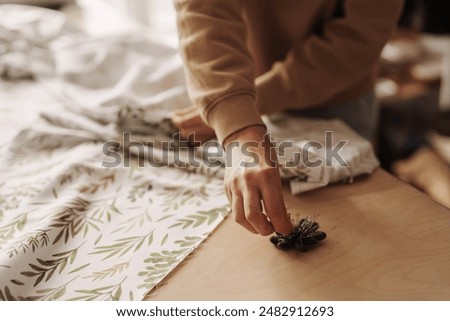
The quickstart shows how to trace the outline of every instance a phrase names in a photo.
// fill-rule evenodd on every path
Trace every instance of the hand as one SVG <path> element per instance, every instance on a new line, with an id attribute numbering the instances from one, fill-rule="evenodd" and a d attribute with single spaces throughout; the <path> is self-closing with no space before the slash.
<path id="1" fill-rule="evenodd" d="M 201 117 L 200 110 L 197 106 L 194 105 L 189 107 L 175 111 L 172 120 L 173 124 L 179 129 L 181 138 L 190 140 L 188 141 L 193 145 L 198 145 L 205 142 L 209 140 L 215 136 L 214 130 L 205 123 Z"/>
<path id="2" fill-rule="evenodd" d="M 279 173 L 276 152 L 267 136 L 264 126 L 253 126 L 241 130 L 227 138 L 224 143 L 227 153 L 227 165 L 225 171 L 224 185 L 236 221 L 252 233 L 264 235 L 268 235 L 276 231 L 282 234 L 289 234 L 294 229 L 286 210 L 283 199 L 281 181 Z"/>

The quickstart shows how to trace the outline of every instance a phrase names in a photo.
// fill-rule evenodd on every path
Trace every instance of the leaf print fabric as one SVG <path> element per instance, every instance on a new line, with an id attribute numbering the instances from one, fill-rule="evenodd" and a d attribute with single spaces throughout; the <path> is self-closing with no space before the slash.
<path id="1" fill-rule="evenodd" d="M 42 107 L 55 113 L 61 108 L 60 102 L 52 98 L 44 88 L 33 82 L 10 83 L 0 82 L 1 113 L 7 115 L 0 123 L 6 126 L 13 124 L 19 111 L 26 113 L 21 125 L 16 125 L 2 137 L 0 167 L 0 300 L 140 300 L 197 247 L 224 218 L 229 210 L 220 179 L 175 168 L 139 167 L 137 159 L 130 159 L 131 167 L 105 168 L 100 165 L 105 157 L 102 152 L 103 143 L 85 139 L 66 145 L 68 136 L 52 130 L 39 116 Z"/>
<path id="2" fill-rule="evenodd" d="M 97 166 L 95 153 L 102 146 L 97 144 L 84 145 L 85 153 L 76 153 L 90 157 L 67 157 L 66 161 L 45 171 L 29 172 L 27 180 L 23 181 L 21 173 L 1 171 L 6 183 L 0 188 L 2 199 L 2 218 L 0 222 L 0 299 L 63 300 L 119 300 L 140 299 L 200 244 L 207 235 L 221 222 L 228 212 L 227 202 L 223 195 L 221 180 L 191 173 L 188 180 L 178 181 L 181 170 L 173 168 L 157 169 L 153 168 L 107 169 Z M 19 184 L 22 190 L 19 196 L 7 192 Z M 65 151 L 59 151 L 53 154 L 60 156 Z M 50 152 L 46 161 L 53 160 Z M 67 180 L 68 175 L 73 178 L 70 184 Z M 79 168 L 90 168 L 81 172 Z"/>

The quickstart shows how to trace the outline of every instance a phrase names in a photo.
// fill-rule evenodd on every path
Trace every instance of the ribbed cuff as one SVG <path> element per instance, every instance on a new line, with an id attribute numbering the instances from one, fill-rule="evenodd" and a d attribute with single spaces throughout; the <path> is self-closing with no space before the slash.
<path id="1" fill-rule="evenodd" d="M 220 102 L 205 115 L 204 115 L 207 122 L 215 131 L 218 141 L 222 144 L 227 137 L 240 130 L 248 127 L 258 125 L 265 126 L 255 105 L 255 102 L 252 96 L 248 94 L 237 94 L 225 99 Z"/>

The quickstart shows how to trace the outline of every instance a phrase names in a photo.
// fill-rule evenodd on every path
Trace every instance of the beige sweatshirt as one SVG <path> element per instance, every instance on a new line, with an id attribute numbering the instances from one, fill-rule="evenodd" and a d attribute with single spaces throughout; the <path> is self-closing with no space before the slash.
<path id="1" fill-rule="evenodd" d="M 401 12 L 403 0 L 342 0 L 342 7 L 344 14 L 336 17 L 337 0 L 174 0 L 176 6 L 181 50 L 184 61 L 189 94 L 194 103 L 202 108 L 202 117 L 215 131 L 220 142 L 236 131 L 254 125 L 262 124 L 261 115 L 289 109 L 300 109 L 347 101 L 371 90 L 379 56 Z"/>

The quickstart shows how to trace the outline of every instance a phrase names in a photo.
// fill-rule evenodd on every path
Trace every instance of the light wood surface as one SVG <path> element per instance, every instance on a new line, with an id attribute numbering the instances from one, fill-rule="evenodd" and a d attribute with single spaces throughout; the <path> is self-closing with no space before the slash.
<path id="1" fill-rule="evenodd" d="M 318 221 L 328 237 L 319 247 L 307 253 L 285 252 L 276 249 L 266 237 L 256 236 L 244 230 L 229 217 L 198 250 L 163 281 L 161 286 L 148 295 L 148 300 L 450 300 L 450 211 L 434 202 L 425 195 L 381 170 L 377 170 L 372 176 L 358 179 L 351 185 L 336 184 L 316 191 L 294 196 L 285 189 L 285 200 L 290 211 L 304 216 L 319 213 Z"/>

